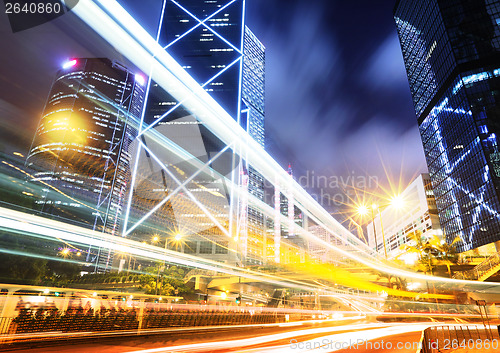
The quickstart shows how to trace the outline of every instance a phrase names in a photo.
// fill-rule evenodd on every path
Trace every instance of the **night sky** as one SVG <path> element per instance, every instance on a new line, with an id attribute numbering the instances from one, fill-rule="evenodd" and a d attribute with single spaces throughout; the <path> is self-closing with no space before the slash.
<path id="1" fill-rule="evenodd" d="M 321 193 L 305 175 L 321 175 L 347 181 L 349 176 L 366 176 L 378 178 L 385 189 L 388 185 L 386 171 L 396 188 L 404 188 L 418 173 L 427 171 L 392 14 L 395 0 L 247 0 L 247 24 L 266 47 L 266 148 L 285 167 L 292 162 L 296 179 L 302 176 L 301 183 L 313 193 Z M 0 151 L 10 153 L 15 150 L 26 153 L 33 136 L 55 73 L 67 58 L 91 56 L 112 56 L 128 63 L 102 41 L 94 36 L 70 14 L 48 24 L 14 34 L 10 30 L 6 15 L 0 14 L 0 45 L 2 49 L 0 79 Z M 161 0 L 122 0 L 121 2 L 149 32 L 155 32 L 161 4 Z M 339 185 L 325 192 L 331 196 L 350 188 Z M 348 199 L 340 197 L 335 203 L 339 204 Z"/>

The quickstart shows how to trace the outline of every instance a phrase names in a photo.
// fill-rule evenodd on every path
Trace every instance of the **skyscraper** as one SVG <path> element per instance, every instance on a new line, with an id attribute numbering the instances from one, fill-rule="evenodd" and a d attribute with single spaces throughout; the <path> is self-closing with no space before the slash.
<path id="1" fill-rule="evenodd" d="M 263 200 L 263 178 L 250 166 L 240 159 L 190 112 L 186 111 L 181 103 L 152 81 L 147 101 L 137 169 L 134 182 L 134 199 L 131 211 L 131 231 L 138 237 L 153 233 L 163 233 L 166 238 L 178 232 L 187 237 L 181 244 L 165 244 L 173 249 L 223 260 L 227 257 L 230 240 L 226 235 L 239 236 L 242 248 L 232 254 L 243 254 L 241 261 L 251 258 L 256 261 L 255 249 L 248 249 L 246 239 L 249 233 L 263 237 L 263 214 L 249 206 L 245 197 L 237 199 L 226 184 L 226 178 L 248 190 L 249 194 Z M 254 139 L 264 146 L 264 114 L 265 48 L 245 24 L 245 8 L 243 0 L 213 0 L 209 1 L 189 0 L 176 1 L 166 0 L 158 35 L 158 42 Z M 163 150 L 158 141 L 166 137 L 192 156 L 192 161 L 184 161 Z M 187 181 L 185 193 L 173 195 L 178 186 L 177 181 L 186 181 L 189 175 L 196 173 L 195 160 L 209 164 L 210 169 L 197 174 L 195 178 Z M 262 254 L 265 245 L 252 243 Z M 237 220 L 232 226 L 231 219 Z"/>
<path id="2" fill-rule="evenodd" d="M 457 247 L 459 251 L 465 251 L 500 240 L 500 157 L 497 138 L 499 132 L 500 108 L 500 0 L 401 0 L 396 3 L 394 14 L 409 82 L 441 223 L 449 243 L 457 237 L 461 239 Z"/>
<path id="3" fill-rule="evenodd" d="M 58 73 L 52 87 L 26 162 L 28 167 L 35 172 L 30 181 L 39 188 L 36 204 L 39 211 L 61 220 L 73 222 L 91 229 L 118 235 L 127 188 L 130 178 L 130 145 L 135 136 L 138 122 L 144 104 L 145 78 L 140 75 L 136 75 L 120 64 L 107 59 L 87 58 L 79 58 L 68 61 Z"/>

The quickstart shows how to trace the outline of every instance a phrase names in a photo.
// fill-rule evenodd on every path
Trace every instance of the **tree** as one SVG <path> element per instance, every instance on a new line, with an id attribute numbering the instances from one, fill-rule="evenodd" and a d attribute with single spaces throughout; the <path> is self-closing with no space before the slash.
<path id="1" fill-rule="evenodd" d="M 74 278 L 79 275 L 82 266 L 76 263 L 69 262 L 58 260 L 51 260 L 47 262 L 47 268 L 46 275 L 44 280 L 45 284 L 53 286 L 65 286 L 69 283 L 70 279 Z"/>
<path id="2" fill-rule="evenodd" d="M 183 269 L 173 266 L 166 268 L 160 264 L 156 266 L 149 267 L 145 269 L 146 274 L 141 275 L 140 280 L 141 287 L 145 292 L 146 294 L 169 295 L 177 295 L 181 296 L 192 293 L 192 290 L 183 282 L 185 272 Z"/>
<path id="3" fill-rule="evenodd" d="M 457 236 L 451 244 L 441 240 L 438 236 L 434 235 L 424 240 L 420 231 L 416 231 L 409 234 L 409 236 L 413 241 L 415 245 L 406 244 L 401 247 L 405 254 L 413 253 L 418 255 L 418 260 L 415 265 L 417 271 L 433 274 L 433 270 L 439 265 L 446 265 L 447 267 L 450 278 L 452 278 L 450 266 L 458 263 L 459 257 L 455 247 L 460 240 Z"/>
<path id="4" fill-rule="evenodd" d="M 393 289 L 405 291 L 407 288 L 407 280 L 403 278 L 396 276 L 391 275 L 393 274 L 387 273 L 380 273 L 378 276 L 379 279 L 384 279 L 388 281 L 387 287 Z"/>
<path id="5" fill-rule="evenodd" d="M 4 283 L 26 284 L 39 285 L 43 279 L 47 271 L 47 260 L 39 258 L 17 255 L 8 254 L 2 253 L 0 257 L 0 280 Z"/>

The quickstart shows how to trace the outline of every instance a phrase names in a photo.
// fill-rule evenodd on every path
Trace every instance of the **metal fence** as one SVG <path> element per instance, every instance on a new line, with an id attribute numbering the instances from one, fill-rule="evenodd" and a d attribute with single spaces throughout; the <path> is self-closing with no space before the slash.
<path id="1" fill-rule="evenodd" d="M 174 309 L 166 307 L 162 308 L 139 310 L 135 308 L 125 310 L 103 309 L 98 311 L 78 309 L 71 309 L 61 314 L 57 309 L 40 309 L 36 310 L 22 309 L 16 318 L 0 318 L 0 339 L 4 336 L 20 335 L 28 337 L 33 334 L 45 333 L 97 332 L 127 330 L 134 330 L 177 327 L 215 326 L 234 325 L 263 324 L 312 319 L 312 315 L 304 314 L 264 311 L 243 309 L 239 310 L 232 310 Z"/>
<path id="2" fill-rule="evenodd" d="M 11 318 L 0 318 L 0 335 L 2 335 L 10 333 L 9 330 L 10 329 L 12 328 L 11 324 L 13 319 Z"/>

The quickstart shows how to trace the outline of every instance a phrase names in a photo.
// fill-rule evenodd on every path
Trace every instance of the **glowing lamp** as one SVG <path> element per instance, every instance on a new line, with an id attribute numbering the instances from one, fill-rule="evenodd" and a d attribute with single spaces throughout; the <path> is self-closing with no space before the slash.
<path id="1" fill-rule="evenodd" d="M 404 204 L 404 202 L 403 198 L 399 195 L 392 198 L 390 203 L 394 208 L 399 209 L 403 208 Z"/>
<path id="2" fill-rule="evenodd" d="M 63 69 L 67 69 L 76 65 L 77 64 L 77 60 L 75 59 L 72 60 L 67 62 L 62 65 Z"/>
<path id="3" fill-rule="evenodd" d="M 143 86 L 145 83 L 145 79 L 142 75 L 138 74 L 135 75 L 135 80 L 139 85 Z"/>
<path id="4" fill-rule="evenodd" d="M 363 216 L 368 214 L 368 207 L 364 205 L 362 205 L 358 207 L 358 214 L 362 215 Z"/>

